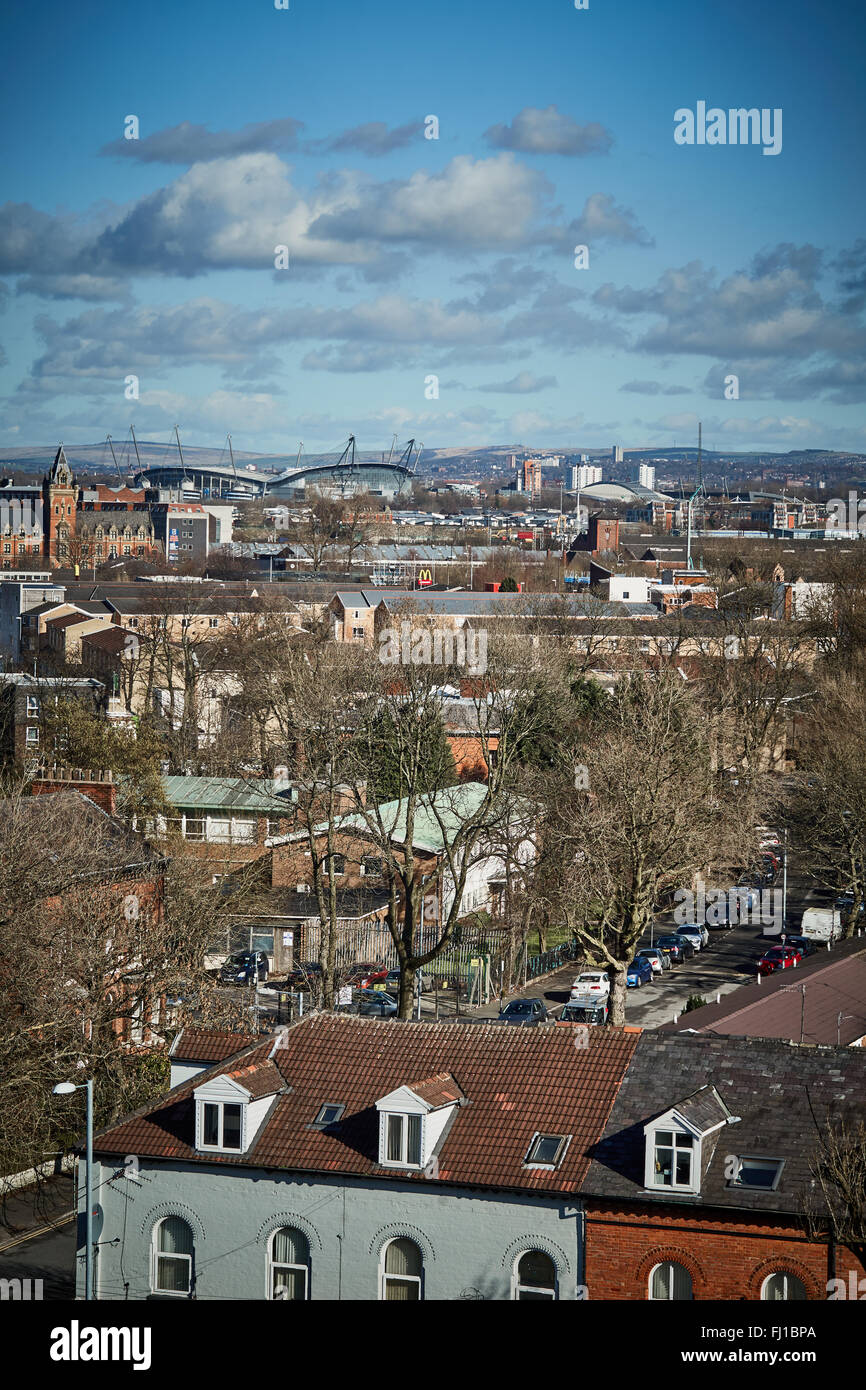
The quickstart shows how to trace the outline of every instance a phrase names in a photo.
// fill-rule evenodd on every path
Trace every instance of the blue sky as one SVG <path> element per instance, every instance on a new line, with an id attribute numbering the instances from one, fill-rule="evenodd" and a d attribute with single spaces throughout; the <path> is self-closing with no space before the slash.
<path id="1" fill-rule="evenodd" d="M 717 449 L 866 448 L 866 180 L 864 176 L 863 20 L 852 0 L 819 10 L 802 0 L 708 4 L 594 0 L 581 12 L 568 0 L 420 4 L 294 0 L 284 12 L 265 0 L 153 3 L 145 7 L 50 3 L 16 10 L 3 23 L 4 194 L 0 217 L 0 443 L 92 442 L 107 433 L 165 439 L 176 421 L 186 442 L 219 445 L 230 430 L 236 448 L 273 452 L 335 448 L 353 430 L 361 448 L 388 448 L 392 433 L 437 447 L 507 443 L 566 448 L 690 443 L 702 418 L 705 444 Z M 676 145 L 673 112 L 698 105 L 782 109 L 782 152 L 766 156 L 759 145 Z M 275 246 L 289 246 L 289 269 L 274 270 Z M 126 116 L 139 118 L 139 140 L 123 139 Z M 589 246 L 589 266 L 574 268 L 575 245 Z M 725 399 L 725 377 L 737 375 L 739 399 Z M 439 139 L 424 138 L 425 117 L 437 117 Z M 138 377 L 139 399 L 125 398 L 127 377 Z"/>

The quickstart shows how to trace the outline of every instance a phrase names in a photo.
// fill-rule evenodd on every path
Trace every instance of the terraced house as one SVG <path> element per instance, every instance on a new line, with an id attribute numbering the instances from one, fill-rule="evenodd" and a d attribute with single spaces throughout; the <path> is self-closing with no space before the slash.
<path id="1" fill-rule="evenodd" d="M 256 1041 L 185 1029 L 173 1060 L 174 1087 L 165 1097 L 96 1137 L 94 1182 L 105 1214 L 97 1248 L 97 1296 L 102 1299 L 483 1300 L 824 1299 L 831 1281 L 863 1276 L 862 1264 L 816 1199 L 812 1155 L 820 1148 L 817 1130 L 864 1115 L 866 1057 L 860 1049 L 817 1051 L 757 1040 L 640 1034 L 640 1030 L 553 1025 L 514 1030 L 494 1024 L 414 1023 L 321 1013 Z M 129 1153 L 137 1158 L 137 1181 L 127 1177 Z"/>

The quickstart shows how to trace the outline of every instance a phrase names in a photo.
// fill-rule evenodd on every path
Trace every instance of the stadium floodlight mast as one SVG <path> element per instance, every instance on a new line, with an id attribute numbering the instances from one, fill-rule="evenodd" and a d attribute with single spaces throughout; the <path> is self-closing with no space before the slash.
<path id="1" fill-rule="evenodd" d="M 86 1089 L 86 1135 L 85 1168 L 86 1236 L 85 1281 L 85 1301 L 93 1301 L 93 1204 L 92 1181 L 93 1151 L 93 1080 L 89 1079 L 79 1085 L 69 1082 L 60 1082 L 53 1087 L 53 1094 L 63 1096 L 72 1095 L 77 1089 Z"/>

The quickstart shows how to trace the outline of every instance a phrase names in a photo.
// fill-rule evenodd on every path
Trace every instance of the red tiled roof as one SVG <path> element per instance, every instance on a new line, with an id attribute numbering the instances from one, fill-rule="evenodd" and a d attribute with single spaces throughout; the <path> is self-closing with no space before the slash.
<path id="1" fill-rule="evenodd" d="M 464 1098 L 464 1094 L 454 1077 L 449 1073 L 441 1073 L 418 1083 L 412 1083 L 408 1086 L 414 1094 L 434 1108 L 458 1101 Z"/>
<path id="2" fill-rule="evenodd" d="M 218 1063 L 235 1056 L 255 1040 L 252 1035 L 226 1031 L 185 1028 L 175 1037 L 170 1050 L 170 1057 L 177 1062 L 200 1062 Z"/>
<path id="3" fill-rule="evenodd" d="M 439 1180 L 480 1186 L 571 1192 L 578 1190 L 589 1168 L 588 1150 L 599 1140 L 639 1036 L 613 1027 L 582 1030 L 580 1047 L 574 1030 L 555 1027 L 512 1029 L 497 1024 L 413 1023 L 324 1013 L 299 1021 L 278 1038 L 256 1042 L 235 1060 L 211 1072 L 210 1077 L 266 1062 L 269 1056 L 289 1090 L 278 1097 L 250 1151 L 244 1155 L 198 1155 L 194 1149 L 194 1091 L 204 1078 L 191 1079 L 145 1110 L 131 1116 L 96 1138 L 98 1153 L 135 1153 L 148 1157 L 311 1172 L 336 1172 L 384 1178 L 394 1175 L 378 1165 L 378 1119 L 374 1102 L 419 1077 L 434 1079 L 439 1087 L 456 1083 L 468 1101 L 457 1112 L 438 1153 Z M 573 1136 L 559 1169 L 524 1169 L 524 1159 L 535 1132 Z M 345 1105 L 341 1120 L 325 1129 L 311 1128 L 324 1103 Z M 419 1172 L 400 1175 L 425 1180 Z"/>
<path id="4" fill-rule="evenodd" d="M 252 1099 L 259 1099 L 268 1095 L 276 1094 L 285 1084 L 278 1070 L 271 1061 L 265 1061 L 234 1070 L 226 1073 L 230 1079 L 236 1082 L 248 1092 Z"/>

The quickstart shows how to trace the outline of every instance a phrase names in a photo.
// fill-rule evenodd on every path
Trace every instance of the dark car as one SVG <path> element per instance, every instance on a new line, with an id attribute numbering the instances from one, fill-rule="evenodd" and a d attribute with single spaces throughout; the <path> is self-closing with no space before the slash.
<path id="1" fill-rule="evenodd" d="M 240 984 L 244 985 L 256 981 L 263 982 L 267 980 L 269 972 L 268 956 L 263 952 L 257 951 L 240 951 L 232 954 L 223 965 L 219 974 L 220 983 Z"/>
<path id="2" fill-rule="evenodd" d="M 559 1016 L 557 1023 L 592 1025 L 605 1025 L 609 1019 L 609 1005 L 607 1000 L 602 1000 L 597 1003 L 586 1005 L 571 1003 L 566 1003 Z"/>
<path id="3" fill-rule="evenodd" d="M 529 1026 L 537 1024 L 548 1018 L 548 1009 L 541 999 L 534 998 L 511 1000 L 500 1013 L 497 1020 L 501 1023 L 520 1026 Z"/>
<path id="4" fill-rule="evenodd" d="M 658 937 L 656 944 L 662 948 L 670 956 L 672 963 L 678 964 L 694 956 L 694 948 L 689 939 L 673 934 Z"/>
<path id="5" fill-rule="evenodd" d="M 320 962 L 300 962 L 288 973 L 284 988 L 295 992 L 299 992 L 316 988 L 321 980 L 322 970 Z"/>
<path id="6" fill-rule="evenodd" d="M 818 948 L 816 942 L 810 938 L 795 934 L 786 934 L 782 943 L 783 946 L 795 949 L 799 952 L 802 958 L 815 954 Z"/>

